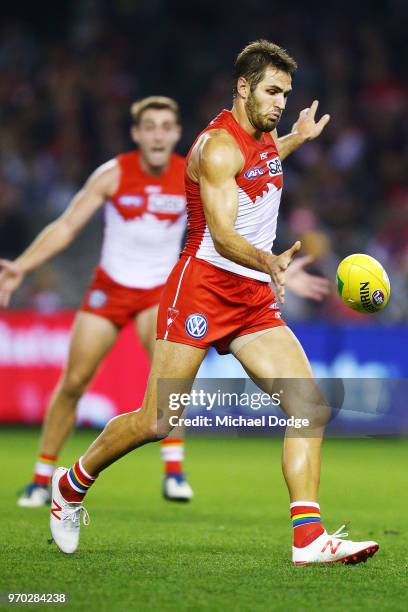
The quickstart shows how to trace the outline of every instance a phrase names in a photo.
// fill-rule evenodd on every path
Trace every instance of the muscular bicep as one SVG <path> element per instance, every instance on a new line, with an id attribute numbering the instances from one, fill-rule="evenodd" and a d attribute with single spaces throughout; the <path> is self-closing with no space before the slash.
<path id="1" fill-rule="evenodd" d="M 234 177 L 227 177 L 222 181 L 213 181 L 211 177 L 203 177 L 200 181 L 200 192 L 207 224 L 212 235 L 217 234 L 224 230 L 231 229 L 234 227 L 238 210 L 238 196 L 237 185 Z"/>
<path id="2" fill-rule="evenodd" d="M 214 139 L 205 144 L 200 156 L 199 169 L 199 181 L 201 198 L 208 227 L 215 242 L 223 241 L 224 237 L 234 228 L 238 210 L 238 188 L 235 178 L 242 165 L 241 155 L 237 148 L 226 139 Z"/>
<path id="3" fill-rule="evenodd" d="M 61 216 L 60 222 L 67 226 L 69 230 L 76 234 L 88 221 L 92 216 L 104 203 L 116 190 L 119 178 L 119 169 L 116 161 L 112 160 L 97 169 L 89 178 L 85 184 L 74 197 L 65 211 Z"/>

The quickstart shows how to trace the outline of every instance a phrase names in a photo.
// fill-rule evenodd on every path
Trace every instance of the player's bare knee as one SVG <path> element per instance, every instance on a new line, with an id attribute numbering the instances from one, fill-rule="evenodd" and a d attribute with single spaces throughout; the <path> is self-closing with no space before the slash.
<path id="1" fill-rule="evenodd" d="M 153 442 L 159 440 L 158 433 L 157 418 L 144 409 L 142 408 L 130 414 L 129 427 L 131 433 L 134 438 L 141 439 L 145 442 Z"/>
<path id="2" fill-rule="evenodd" d="M 287 415 L 303 422 L 307 422 L 309 428 L 324 428 L 330 420 L 332 416 L 332 409 L 313 380 L 292 380 L 290 387 L 286 391 L 285 401 L 282 405 Z"/>
<path id="3" fill-rule="evenodd" d="M 295 403 L 290 409 L 286 411 L 289 416 L 300 422 L 307 423 L 308 428 L 321 428 L 327 425 L 331 418 L 332 412 L 329 405 L 323 400 L 316 402 L 308 402 L 301 405 Z"/>
<path id="4" fill-rule="evenodd" d="M 167 419 L 160 419 L 157 424 L 157 438 L 158 440 L 162 440 L 168 437 L 171 432 L 174 428 L 169 422 L 169 419 L 165 418 Z"/>
<path id="5" fill-rule="evenodd" d="M 89 382 L 89 379 L 80 373 L 78 372 L 66 372 L 61 382 L 60 387 L 61 392 L 70 397 L 79 398 L 84 393 Z"/>
<path id="6" fill-rule="evenodd" d="M 154 414 L 154 418 L 149 419 L 145 429 L 145 434 L 148 438 L 149 441 L 159 441 L 164 439 L 168 437 L 173 428 L 174 427 L 169 424 L 168 419 L 158 418 Z"/>

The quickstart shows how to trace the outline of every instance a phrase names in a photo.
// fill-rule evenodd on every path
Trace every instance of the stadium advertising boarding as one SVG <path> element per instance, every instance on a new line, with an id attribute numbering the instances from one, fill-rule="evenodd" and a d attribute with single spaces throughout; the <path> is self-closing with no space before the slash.
<path id="1" fill-rule="evenodd" d="M 329 431 L 338 434 L 354 433 L 361 435 L 396 435 L 408 432 L 408 419 L 405 414 L 404 402 L 408 389 L 408 356 L 404 348 L 408 343 L 408 328 L 404 326 L 337 326 L 322 324 L 304 324 L 296 326 L 295 331 L 301 340 L 310 359 L 319 384 L 326 380 L 323 391 L 332 402 L 335 413 L 329 425 Z M 48 401 L 60 374 L 68 349 L 70 333 L 74 312 L 64 312 L 46 316 L 28 311 L 3 312 L 0 318 L 0 422 L 41 424 Z M 221 357 L 211 350 L 199 372 L 200 382 L 196 382 L 197 398 L 199 390 L 209 395 L 202 401 L 190 401 L 184 416 L 195 421 L 185 423 L 193 430 L 210 433 L 245 429 L 247 421 L 252 434 L 263 433 L 284 427 L 283 416 L 278 400 L 265 406 L 258 397 L 259 391 L 247 378 L 240 365 L 231 355 Z M 128 326 L 102 365 L 89 389 L 80 401 L 78 419 L 81 424 L 101 427 L 113 416 L 136 409 L 142 401 L 149 368 L 147 357 L 138 340 L 132 326 Z M 231 401 L 228 406 L 220 406 L 220 401 L 222 391 L 240 393 L 237 401 Z"/>

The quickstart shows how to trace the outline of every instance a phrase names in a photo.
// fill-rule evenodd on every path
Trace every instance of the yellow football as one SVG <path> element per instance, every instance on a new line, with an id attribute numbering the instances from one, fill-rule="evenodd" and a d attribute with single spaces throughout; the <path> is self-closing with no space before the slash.
<path id="1" fill-rule="evenodd" d="M 383 309 L 387 305 L 390 295 L 390 284 L 388 276 L 382 265 L 377 260 L 370 256 L 365 254 L 352 254 L 342 260 L 338 267 L 336 276 L 337 290 L 343 302 L 352 309 L 362 313 L 371 314 L 375 313 Z"/>

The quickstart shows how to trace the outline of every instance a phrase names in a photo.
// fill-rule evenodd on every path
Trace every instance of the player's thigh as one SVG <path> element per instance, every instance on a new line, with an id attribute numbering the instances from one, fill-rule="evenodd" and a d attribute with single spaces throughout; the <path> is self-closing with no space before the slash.
<path id="1" fill-rule="evenodd" d="M 155 346 L 156 338 L 158 304 L 141 311 L 135 318 L 135 324 L 137 333 L 142 344 L 147 351 L 151 361 L 152 359 Z"/>
<path id="2" fill-rule="evenodd" d="M 289 378 L 309 378 L 313 376 L 310 364 L 304 351 L 299 341 L 290 329 L 285 326 L 280 326 L 272 329 L 269 332 L 256 337 L 253 341 L 246 343 L 236 354 L 237 358 L 252 377 L 260 379 Z"/>
<path id="3" fill-rule="evenodd" d="M 199 368 L 207 352 L 205 349 L 164 340 L 157 340 L 150 374 L 145 396 L 142 407 L 142 411 L 149 415 L 149 419 L 155 422 L 159 422 L 159 428 L 163 426 L 161 433 L 166 435 L 171 428 L 168 428 L 169 418 L 172 415 L 180 416 L 183 411 L 181 396 L 190 392 Z"/>
<path id="4" fill-rule="evenodd" d="M 87 312 L 80 311 L 76 316 L 72 331 L 68 358 L 64 371 L 64 378 L 73 384 L 79 384 L 88 382 L 107 353 L 116 341 L 119 331 L 116 325 L 107 319 Z"/>
<path id="5" fill-rule="evenodd" d="M 330 415 L 328 406 L 314 378 L 310 364 L 300 343 L 291 330 L 284 325 L 273 329 L 269 332 L 257 337 L 253 341 L 246 344 L 236 353 L 236 357 L 241 363 L 253 381 L 268 394 L 279 393 L 281 400 L 281 406 L 288 415 L 305 418 L 321 423 L 326 422 Z"/>

